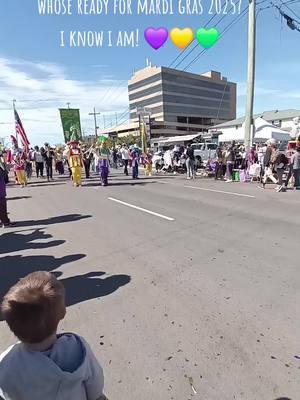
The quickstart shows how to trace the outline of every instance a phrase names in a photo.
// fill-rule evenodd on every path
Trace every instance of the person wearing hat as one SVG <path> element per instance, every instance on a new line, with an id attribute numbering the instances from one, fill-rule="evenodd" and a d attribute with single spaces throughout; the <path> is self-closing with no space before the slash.
<path id="1" fill-rule="evenodd" d="M 107 137 L 103 136 L 99 138 L 100 147 L 98 149 L 98 165 L 101 183 L 102 186 L 107 186 L 108 184 L 109 164 L 109 153 L 108 142 Z"/>
<path id="2" fill-rule="evenodd" d="M 139 165 L 140 151 L 136 143 L 131 150 L 130 153 L 130 154 L 132 169 L 132 178 L 134 179 L 138 179 L 139 171 Z"/>
<path id="3" fill-rule="evenodd" d="M 68 143 L 69 149 L 68 156 L 69 166 L 71 170 L 72 174 L 72 178 L 74 187 L 78 187 L 82 185 L 81 180 L 81 175 L 83 164 L 81 154 L 81 152 L 78 141 L 72 141 Z"/>

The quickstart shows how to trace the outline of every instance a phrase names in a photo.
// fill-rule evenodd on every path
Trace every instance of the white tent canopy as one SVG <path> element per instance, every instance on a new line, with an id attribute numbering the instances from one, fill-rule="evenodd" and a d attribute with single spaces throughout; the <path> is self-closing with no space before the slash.
<path id="1" fill-rule="evenodd" d="M 266 121 L 260 117 L 257 117 L 254 123 L 254 142 L 261 142 L 266 141 L 270 139 L 274 139 L 281 142 L 290 140 L 290 134 L 286 132 Z M 231 131 L 225 132 L 219 136 L 219 142 L 230 142 L 234 140 L 238 142 L 244 141 L 244 135 L 245 125 L 243 124 L 241 128 L 236 129 L 235 131 Z"/>
<path id="2" fill-rule="evenodd" d="M 198 134 L 184 135 L 174 136 L 172 137 L 161 139 L 158 138 L 156 141 L 157 141 L 159 145 L 170 144 L 184 142 L 193 140 L 201 135 L 201 133 L 196 133 Z"/>

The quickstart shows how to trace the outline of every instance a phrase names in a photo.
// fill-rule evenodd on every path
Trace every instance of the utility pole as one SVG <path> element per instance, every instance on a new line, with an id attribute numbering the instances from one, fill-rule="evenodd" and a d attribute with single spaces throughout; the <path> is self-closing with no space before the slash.
<path id="1" fill-rule="evenodd" d="M 247 102 L 246 106 L 245 127 L 245 145 L 247 150 L 252 146 L 253 142 L 253 136 L 252 125 L 254 130 L 253 112 L 254 94 L 255 72 L 255 55 L 256 33 L 256 0 L 249 0 L 249 5 L 248 28 L 248 64 L 247 87 Z"/>
<path id="2" fill-rule="evenodd" d="M 90 116 L 94 116 L 95 131 L 95 135 L 96 139 L 98 135 L 97 131 L 98 127 L 97 124 L 97 115 L 99 115 L 102 113 L 96 112 L 96 108 L 94 106 L 94 109 L 92 113 L 89 113 Z"/>
<path id="3" fill-rule="evenodd" d="M 70 109 L 70 104 L 72 103 L 68 102 L 66 103 L 68 107 L 68 109 Z"/>

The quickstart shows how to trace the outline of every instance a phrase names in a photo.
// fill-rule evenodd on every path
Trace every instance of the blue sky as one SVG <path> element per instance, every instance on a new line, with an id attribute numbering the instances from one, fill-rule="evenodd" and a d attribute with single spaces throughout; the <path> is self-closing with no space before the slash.
<path id="1" fill-rule="evenodd" d="M 166 16 L 121 16 L 117 15 L 79 16 L 75 13 L 71 16 L 39 16 L 38 11 L 38 0 L 10 0 L 1 2 L 0 25 L 1 40 L 0 55 L 0 137 L 10 135 L 12 127 L 11 99 L 16 98 L 19 111 L 32 142 L 42 142 L 47 136 L 49 141 L 56 143 L 62 140 L 62 135 L 57 108 L 65 106 L 66 102 L 81 109 L 82 124 L 88 134 L 93 132 L 93 119 L 87 115 L 94 106 L 103 114 L 98 121 L 100 126 L 116 123 L 115 112 L 119 113 L 119 122 L 126 120 L 126 109 L 128 105 L 126 83 L 134 70 L 144 66 L 148 57 L 154 65 L 169 65 L 178 56 L 179 52 L 170 41 L 158 51 L 153 50 L 144 42 L 143 35 L 144 29 L 150 26 L 164 26 L 169 29 L 176 27 L 190 27 L 194 29 L 204 26 L 212 16 L 207 14 L 212 0 L 202 0 L 203 15 L 185 16 L 180 15 Z M 257 55 L 255 112 L 273 109 L 300 108 L 300 56 L 299 52 L 300 32 L 290 30 L 274 7 L 260 12 L 257 21 Z M 219 71 L 230 80 L 238 83 L 238 115 L 242 115 L 245 106 L 247 41 L 247 15 L 229 30 L 223 38 L 193 64 L 189 71 L 199 73 L 212 69 Z M 66 48 L 60 48 L 59 34 L 60 30 L 95 31 L 116 31 L 140 29 L 140 38 L 139 47 Z M 238 15 L 221 15 L 215 17 L 209 26 L 214 26 L 223 18 L 217 27 L 222 32 Z M 201 50 L 200 46 L 184 61 L 177 68 L 184 69 Z M 300 1 L 289 6 L 300 18 Z M 259 0 L 258 8 L 269 6 L 269 2 Z M 281 8 L 289 15 L 296 18 L 288 8 Z M 241 11 L 246 7 L 246 0 L 241 0 Z M 173 0 L 175 10 L 179 0 Z M 78 0 L 72 0 L 75 7 Z M 137 0 L 131 0 L 135 5 Z"/>

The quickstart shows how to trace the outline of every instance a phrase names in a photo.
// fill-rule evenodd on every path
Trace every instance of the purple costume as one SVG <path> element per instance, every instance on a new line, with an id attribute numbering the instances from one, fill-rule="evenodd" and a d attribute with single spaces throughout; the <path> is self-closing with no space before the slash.
<path id="1" fill-rule="evenodd" d="M 109 162 L 108 164 L 108 158 L 100 158 L 98 164 L 99 171 L 100 177 L 101 182 L 102 186 L 107 186 L 108 184 Z"/>

